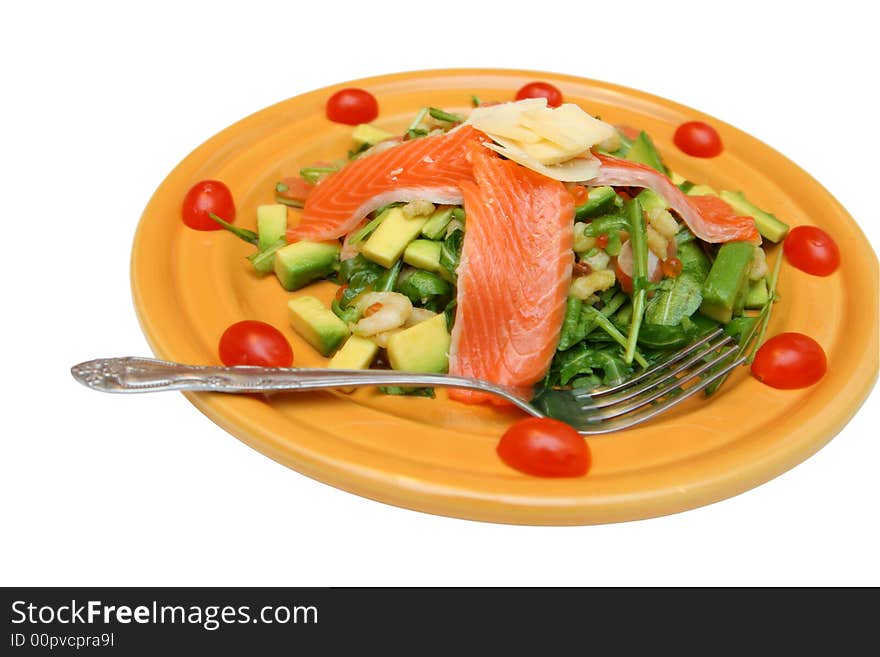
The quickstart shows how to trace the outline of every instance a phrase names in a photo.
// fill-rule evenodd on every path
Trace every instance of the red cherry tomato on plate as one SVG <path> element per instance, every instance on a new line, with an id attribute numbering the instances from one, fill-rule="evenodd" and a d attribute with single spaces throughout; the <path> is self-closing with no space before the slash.
<path id="1" fill-rule="evenodd" d="M 293 353 L 289 343 L 278 329 L 261 321 L 245 320 L 234 324 L 227 328 L 221 337 L 219 345 L 219 353 L 221 361 L 228 366 L 246 365 L 268 367 L 290 367 L 293 362 Z"/>
<path id="2" fill-rule="evenodd" d="M 820 345 L 810 337 L 799 333 L 787 332 L 770 338 L 758 349 L 751 367 L 752 374 L 760 381 L 774 388 L 791 389 L 807 387 L 819 381 L 824 375 L 827 369 L 826 355 Z"/>
<path id="3" fill-rule="evenodd" d="M 210 218 L 209 214 L 213 213 L 230 224 L 234 221 L 236 213 L 233 197 L 228 187 L 222 182 L 215 180 L 205 180 L 196 184 L 189 190 L 184 198 L 182 206 L 182 217 L 185 224 L 190 227 L 199 230 L 218 230 L 222 228 L 219 224 Z"/>
<path id="4" fill-rule="evenodd" d="M 346 88 L 335 93 L 328 100 L 326 106 L 327 117 L 332 121 L 349 125 L 356 125 L 373 121 L 378 116 L 379 110 L 377 99 L 369 92 L 359 88 Z"/>
<path id="5" fill-rule="evenodd" d="M 562 92 L 555 86 L 545 82 L 536 81 L 525 85 L 518 90 L 515 99 L 520 100 L 532 98 L 546 98 L 548 107 L 557 107 L 562 104 L 563 100 Z"/>
<path id="6" fill-rule="evenodd" d="M 700 121 L 692 121 L 681 124 L 674 133 L 674 142 L 678 148 L 688 155 L 705 158 L 710 158 L 719 155 L 723 149 L 721 138 L 717 131 L 712 126 Z"/>
<path id="7" fill-rule="evenodd" d="M 838 246 L 831 236 L 820 228 L 813 226 L 798 226 L 791 230 L 783 243 L 783 251 L 788 261 L 797 268 L 807 273 L 819 276 L 827 276 L 834 272 L 840 264 L 840 255 Z"/>
<path id="8" fill-rule="evenodd" d="M 576 477 L 586 474 L 591 464 L 591 456 L 588 445 L 573 427 L 560 421 L 547 418 L 527 418 L 514 423 L 503 435 L 497 447 L 497 452 L 502 460 L 509 466 L 524 473 L 544 477 Z"/>

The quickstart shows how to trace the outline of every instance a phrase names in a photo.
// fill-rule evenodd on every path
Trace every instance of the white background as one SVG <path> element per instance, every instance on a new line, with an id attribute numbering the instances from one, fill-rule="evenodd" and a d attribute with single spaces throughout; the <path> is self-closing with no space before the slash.
<path id="1" fill-rule="evenodd" d="M 305 478 L 254 452 L 207 420 L 180 395 L 113 397 L 88 391 L 69 378 L 68 366 L 97 355 L 150 354 L 131 305 L 128 274 L 130 247 L 138 216 L 155 188 L 178 161 L 218 130 L 271 103 L 337 81 L 400 70 L 463 66 L 508 67 L 566 72 L 642 89 L 697 107 L 757 136 L 800 164 L 844 203 L 877 249 L 878 130 L 876 94 L 877 33 L 861 2 L 777 10 L 772 3 L 737 3 L 721 11 L 709 3 L 334 2 L 228 3 L 202 3 L 69 3 L 3 3 L 0 18 L 2 80 L 0 159 L 4 214 L 2 351 L 3 425 L 0 464 L 0 583 L 7 585 L 372 585 L 880 584 L 878 391 L 845 430 L 814 457 L 775 480 L 730 500 L 675 516 L 611 526 L 558 528 L 500 526 L 431 516 L 368 501 Z"/>

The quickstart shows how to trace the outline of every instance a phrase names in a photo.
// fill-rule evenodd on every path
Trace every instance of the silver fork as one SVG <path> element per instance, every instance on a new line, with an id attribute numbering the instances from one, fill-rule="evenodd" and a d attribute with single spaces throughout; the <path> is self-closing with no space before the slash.
<path id="1" fill-rule="evenodd" d="M 295 391 L 366 386 L 447 387 L 475 390 L 499 396 L 533 416 L 559 419 L 571 425 L 584 435 L 604 434 L 632 427 L 656 416 L 706 388 L 745 361 L 733 339 L 719 329 L 618 385 L 584 392 L 549 389 L 530 402 L 509 388 L 482 380 L 448 375 L 401 372 L 390 370 L 346 370 L 246 367 L 195 366 L 139 357 L 97 359 L 78 364 L 70 370 L 77 381 L 95 390 L 114 393 L 137 393 L 163 391 L 199 391 L 233 393 L 246 393 L 270 391 Z"/>

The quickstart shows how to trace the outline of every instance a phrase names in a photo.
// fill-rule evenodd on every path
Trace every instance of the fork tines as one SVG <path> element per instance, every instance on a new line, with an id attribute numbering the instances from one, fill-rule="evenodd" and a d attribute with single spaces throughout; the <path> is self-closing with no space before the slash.
<path id="1" fill-rule="evenodd" d="M 594 434 L 615 431 L 639 424 L 670 408 L 701 391 L 745 361 L 745 357 L 735 358 L 740 347 L 720 328 L 617 386 L 572 394 L 580 404 L 584 426 L 580 432 Z"/>

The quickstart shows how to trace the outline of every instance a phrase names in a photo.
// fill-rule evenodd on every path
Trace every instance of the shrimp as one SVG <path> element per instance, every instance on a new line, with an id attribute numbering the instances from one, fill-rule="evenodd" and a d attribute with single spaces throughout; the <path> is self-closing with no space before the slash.
<path id="1" fill-rule="evenodd" d="M 369 292 L 361 296 L 357 303 L 357 308 L 362 316 L 353 329 L 356 334 L 364 336 L 371 336 L 403 326 L 409 317 L 413 309 L 411 301 L 403 294 L 392 292 Z M 375 306 L 379 307 L 366 316 L 365 311 Z"/>

